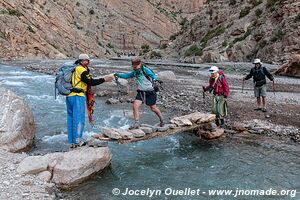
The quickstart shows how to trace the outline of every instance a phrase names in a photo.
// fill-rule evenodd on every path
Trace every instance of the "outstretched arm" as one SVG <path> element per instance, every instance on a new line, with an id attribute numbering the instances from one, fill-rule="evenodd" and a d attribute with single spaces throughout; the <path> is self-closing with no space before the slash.
<path id="1" fill-rule="evenodd" d="M 105 80 L 104 78 L 94 79 L 89 75 L 87 71 L 85 71 L 81 74 L 81 78 L 82 82 L 86 83 L 87 85 L 94 86 L 102 84 L 102 83 L 106 81 Z"/>
<path id="2" fill-rule="evenodd" d="M 135 77 L 134 71 L 133 71 L 129 73 L 116 73 L 115 76 L 119 78 L 127 79 Z"/>

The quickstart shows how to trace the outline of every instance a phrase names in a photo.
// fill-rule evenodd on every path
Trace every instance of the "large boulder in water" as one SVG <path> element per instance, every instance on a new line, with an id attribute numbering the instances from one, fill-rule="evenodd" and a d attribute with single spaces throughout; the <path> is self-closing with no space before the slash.
<path id="1" fill-rule="evenodd" d="M 74 150 L 67 152 L 63 152 L 47 154 L 43 156 L 31 156 L 26 158 L 19 164 L 18 171 L 21 174 L 35 174 L 39 173 L 39 176 L 43 177 L 47 172 L 47 174 L 51 173 L 51 176 L 45 176 L 45 181 L 50 181 L 54 183 L 59 187 L 63 188 L 67 188 L 78 185 L 89 178 L 93 175 L 103 170 L 111 164 L 112 154 L 108 147 L 81 147 Z M 38 159 L 38 164 L 32 164 L 32 162 L 37 162 Z"/>
<path id="2" fill-rule="evenodd" d="M 300 77 L 300 54 L 296 55 L 294 55 L 292 59 L 287 63 L 281 66 L 275 73 L 275 74 L 287 76 L 296 77 Z"/>
<path id="3" fill-rule="evenodd" d="M 19 97 L 11 91 L 7 89 L 0 87 L 0 94 L 1 92 L 0 101 L 0 148 L 13 152 L 16 152 L 28 149 L 32 146 L 34 142 L 35 132 L 35 126 L 33 114 L 31 110 L 27 104 Z"/>

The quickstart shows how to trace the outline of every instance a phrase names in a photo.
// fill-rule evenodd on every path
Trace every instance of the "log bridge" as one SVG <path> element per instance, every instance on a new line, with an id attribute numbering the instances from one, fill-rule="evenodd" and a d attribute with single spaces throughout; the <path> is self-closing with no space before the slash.
<path id="1" fill-rule="evenodd" d="M 139 129 L 129 130 L 120 129 L 112 128 L 102 128 L 101 134 L 97 134 L 93 136 L 96 139 L 103 141 L 109 141 L 116 142 L 120 144 L 124 144 L 146 140 L 152 139 L 154 138 L 163 137 L 176 134 L 178 133 L 189 132 L 196 130 L 198 130 L 198 133 L 205 138 L 210 139 L 214 139 L 219 137 L 224 134 L 224 130 L 216 127 L 212 122 L 216 119 L 214 114 L 203 113 L 199 112 L 196 112 L 191 114 L 178 117 L 176 117 L 170 120 L 170 124 L 167 124 L 162 127 L 153 126 L 146 124 L 142 124 Z"/>

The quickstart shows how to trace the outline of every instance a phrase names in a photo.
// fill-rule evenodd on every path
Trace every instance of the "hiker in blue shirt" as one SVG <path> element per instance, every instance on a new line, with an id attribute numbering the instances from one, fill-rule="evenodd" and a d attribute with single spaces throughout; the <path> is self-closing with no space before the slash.
<path id="1" fill-rule="evenodd" d="M 136 58 L 132 60 L 132 65 L 133 71 L 129 73 L 116 73 L 115 76 L 119 78 L 127 79 L 132 78 L 136 78 L 138 84 L 137 93 L 133 106 L 134 121 L 131 126 L 130 129 L 138 129 L 140 125 L 139 121 L 140 117 L 139 108 L 143 102 L 144 103 L 148 106 L 150 106 L 151 110 L 159 117 L 161 127 L 165 125 L 164 124 L 162 116 L 160 110 L 156 107 L 157 94 L 155 90 L 154 84 L 158 82 L 159 82 L 157 77 L 153 72 L 153 71 L 144 65 L 142 63 L 140 59 Z"/>

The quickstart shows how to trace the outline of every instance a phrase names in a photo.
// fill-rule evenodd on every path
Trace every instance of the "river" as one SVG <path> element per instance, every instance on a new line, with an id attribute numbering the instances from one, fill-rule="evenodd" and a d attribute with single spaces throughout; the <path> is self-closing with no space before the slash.
<path id="1" fill-rule="evenodd" d="M 151 199 L 265 199 L 300 199 L 299 193 L 293 198 L 295 189 L 300 191 L 300 149 L 299 144 L 269 139 L 256 140 L 237 138 L 227 138 L 215 141 L 204 141 L 191 134 L 183 133 L 177 135 L 129 144 L 121 145 L 110 143 L 109 146 L 113 154 L 113 158 L 111 167 L 91 180 L 70 191 L 62 192 L 66 199 Z M 43 154 L 47 152 L 63 151 L 68 150 L 66 130 L 66 118 L 65 97 L 59 96 L 55 101 L 54 96 L 54 76 L 26 71 L 18 67 L 0 65 L 0 86 L 9 88 L 25 100 L 33 110 L 37 130 L 36 137 L 36 145 L 30 153 L 35 154 Z M 128 117 L 123 115 L 123 109 L 131 110 L 131 104 L 126 104 L 122 106 L 108 106 L 101 100 L 97 99 L 95 109 L 95 127 L 86 124 L 84 135 L 88 138 L 94 133 L 98 133 L 101 127 L 128 127 L 131 121 Z M 288 195 L 262 196 L 246 196 L 247 191 L 240 192 L 240 196 L 234 197 L 236 189 L 255 190 L 289 190 Z M 194 195 L 186 193 L 182 195 L 174 195 L 167 193 L 173 190 L 199 190 L 200 194 Z M 224 195 L 220 196 L 214 195 L 209 196 L 209 191 L 218 189 L 233 190 L 231 195 Z M 155 124 L 155 116 L 146 109 L 143 109 L 143 119 Z M 137 195 L 115 195 L 111 193 L 114 188 L 118 188 L 122 194 L 128 189 Z M 150 193 L 143 195 L 141 190 L 156 190 L 156 195 L 149 197 Z"/>

